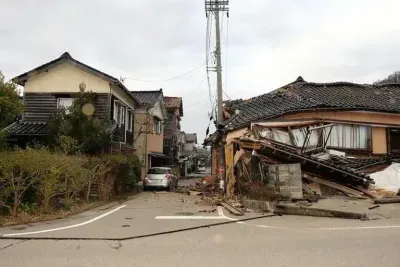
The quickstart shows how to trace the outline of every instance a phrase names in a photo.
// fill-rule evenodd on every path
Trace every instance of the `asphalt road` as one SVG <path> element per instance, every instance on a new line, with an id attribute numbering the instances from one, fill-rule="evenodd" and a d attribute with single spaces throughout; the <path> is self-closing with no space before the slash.
<path id="1" fill-rule="evenodd" d="M 287 216 L 253 219 L 260 214 L 250 214 L 245 217 L 246 221 L 234 221 L 238 219 L 223 211 L 202 205 L 200 197 L 164 192 L 144 192 L 128 202 L 89 211 L 67 219 L 8 228 L 0 228 L 1 237 L 21 239 L 0 239 L 0 266 L 75 266 L 192 266 L 320 266 L 400 266 L 400 219 L 387 220 L 363 221 Z M 185 220 L 182 216 L 191 216 L 192 220 Z"/>

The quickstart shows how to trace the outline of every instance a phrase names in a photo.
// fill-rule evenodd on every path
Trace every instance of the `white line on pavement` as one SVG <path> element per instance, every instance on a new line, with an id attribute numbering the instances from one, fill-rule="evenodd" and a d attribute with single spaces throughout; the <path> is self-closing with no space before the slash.
<path id="1" fill-rule="evenodd" d="M 175 219 L 182 220 L 219 220 L 223 219 L 230 220 L 236 220 L 234 219 L 229 218 L 225 216 L 224 216 L 222 207 L 218 206 L 217 208 L 218 216 L 156 216 L 155 219 L 160 220 L 166 219 L 171 220 L 177 220 Z"/>
<path id="2" fill-rule="evenodd" d="M 307 229 L 318 230 L 357 230 L 374 229 L 385 229 L 396 228 L 400 228 L 400 225 L 390 225 L 386 226 L 369 226 L 351 227 L 345 227 L 327 228 L 309 228 Z"/>
<path id="3" fill-rule="evenodd" d="M 74 228 L 86 225 L 92 223 L 105 217 L 117 211 L 126 206 L 127 205 L 122 205 L 101 215 L 94 218 L 90 220 L 77 224 L 63 227 L 50 229 L 37 231 L 30 232 L 16 233 L 2 235 L 5 237 L 17 236 L 26 235 L 36 234 L 50 232 L 68 229 Z"/>
<path id="4" fill-rule="evenodd" d="M 283 229 L 288 230 L 293 229 L 293 230 L 297 229 L 308 230 L 322 230 L 326 231 L 343 230 L 355 230 L 376 229 L 385 229 L 396 228 L 400 228 L 400 225 L 396 225 L 378 226 L 369 226 L 349 227 L 342 227 L 322 228 L 291 228 L 274 226 L 257 224 L 259 225 L 252 224 L 245 222 L 239 221 L 238 224 L 243 224 L 250 225 L 262 228 Z M 218 214 L 222 217 L 228 220 L 235 221 L 239 220 L 238 219 L 227 217 L 223 212 L 223 208 L 219 206 L 218 208 L 217 206 L 218 212 Z"/>
<path id="5" fill-rule="evenodd" d="M 223 208 L 221 206 L 217 206 L 218 215 L 224 217 Z"/>

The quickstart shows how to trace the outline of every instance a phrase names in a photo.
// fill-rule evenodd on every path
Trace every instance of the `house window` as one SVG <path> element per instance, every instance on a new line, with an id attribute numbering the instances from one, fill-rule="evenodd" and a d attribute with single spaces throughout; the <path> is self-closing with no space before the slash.
<path id="1" fill-rule="evenodd" d="M 131 110 L 129 110 L 127 111 L 126 120 L 126 130 L 132 132 L 133 124 L 133 114 Z"/>
<path id="2" fill-rule="evenodd" d="M 73 98 L 58 98 L 58 100 L 57 107 L 59 108 L 63 108 L 65 109 L 67 114 L 69 113 L 69 108 L 72 106 L 73 102 Z"/>
<path id="3" fill-rule="evenodd" d="M 157 134 L 161 134 L 161 120 L 159 120 L 155 118 L 154 119 L 154 123 L 153 121 L 154 125 L 154 132 Z"/>
<path id="4" fill-rule="evenodd" d="M 121 108 L 119 115 L 120 113 L 120 124 L 119 124 L 121 127 L 121 124 L 125 124 L 125 107 L 121 106 L 120 105 L 120 110 Z"/>
<path id="5" fill-rule="evenodd" d="M 327 140 L 327 146 L 334 148 L 359 149 L 370 149 L 371 132 L 371 128 L 368 126 L 356 125 L 338 124 L 333 126 L 332 125 L 332 130 L 329 139 L 327 135 L 329 132 L 329 128 L 324 129 L 325 133 L 325 140 Z"/>
<path id="6" fill-rule="evenodd" d="M 120 123 L 120 119 L 119 121 L 120 115 L 119 115 L 121 104 L 116 101 L 114 101 L 113 114 L 113 120 L 119 125 Z"/>
<path id="7" fill-rule="evenodd" d="M 114 101 L 113 118 L 113 119 L 121 128 L 121 125 L 125 123 L 125 115 L 126 115 L 125 111 L 125 107 L 118 101 Z"/>

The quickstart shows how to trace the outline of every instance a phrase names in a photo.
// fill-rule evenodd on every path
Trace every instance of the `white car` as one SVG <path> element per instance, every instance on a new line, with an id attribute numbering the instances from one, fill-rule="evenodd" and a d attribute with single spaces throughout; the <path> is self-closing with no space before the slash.
<path id="1" fill-rule="evenodd" d="M 147 174 L 144 179 L 143 184 L 144 190 L 148 190 L 150 188 L 160 188 L 167 189 L 168 191 L 172 189 L 173 188 L 177 188 L 178 186 L 178 178 L 172 170 L 171 168 L 163 167 L 153 167 L 148 170 Z"/>

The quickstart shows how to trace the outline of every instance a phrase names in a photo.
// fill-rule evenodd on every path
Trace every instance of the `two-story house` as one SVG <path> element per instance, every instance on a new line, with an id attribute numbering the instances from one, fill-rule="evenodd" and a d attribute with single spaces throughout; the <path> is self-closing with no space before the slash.
<path id="1" fill-rule="evenodd" d="M 22 144 L 47 135 L 47 120 L 56 112 L 59 107 L 68 107 L 72 105 L 73 99 L 73 95 L 80 91 L 80 84 L 84 83 L 87 89 L 96 94 L 94 106 L 94 116 L 100 119 L 110 119 L 114 121 L 113 126 L 110 130 L 110 135 L 113 141 L 113 146 L 123 148 L 133 149 L 134 141 L 133 133 L 134 129 L 134 113 L 135 107 L 139 104 L 126 87 L 116 78 L 83 63 L 73 58 L 70 54 L 66 52 L 59 57 L 14 78 L 13 81 L 24 87 L 23 92 L 23 100 L 25 108 L 21 121 L 13 123 L 5 129 L 9 134 L 9 141 L 18 144 Z"/>
<path id="2" fill-rule="evenodd" d="M 142 164 L 142 180 L 143 178 L 149 168 L 162 166 L 168 164 L 169 160 L 168 156 L 163 153 L 163 146 L 164 122 L 167 116 L 162 89 L 154 91 L 132 91 L 131 93 L 134 98 L 138 100 L 139 104 L 135 111 L 134 134 L 136 153 Z"/>
<path id="3" fill-rule="evenodd" d="M 178 138 L 180 133 L 181 127 L 181 117 L 183 117 L 183 103 L 181 97 L 164 97 L 164 100 L 167 112 L 167 118 L 164 125 L 164 154 L 168 155 L 170 159 L 169 165 L 173 165 L 177 164 L 181 152 L 179 144 L 179 140 Z"/>

